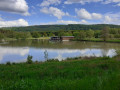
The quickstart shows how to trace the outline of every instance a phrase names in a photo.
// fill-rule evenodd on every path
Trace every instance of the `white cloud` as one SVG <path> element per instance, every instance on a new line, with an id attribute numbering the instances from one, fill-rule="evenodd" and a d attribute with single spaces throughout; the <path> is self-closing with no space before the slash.
<path id="1" fill-rule="evenodd" d="M 61 1 L 59 0 L 45 0 L 39 5 L 43 7 L 44 7 L 52 5 L 57 5 L 61 3 Z"/>
<path id="2" fill-rule="evenodd" d="M 99 2 L 104 0 L 68 0 L 63 3 L 65 4 L 69 4 L 78 3 L 82 4 L 94 2 Z"/>
<path id="3" fill-rule="evenodd" d="M 90 21 L 89 24 L 96 24 L 94 23 L 99 24 L 115 24 L 120 25 L 120 12 L 116 13 L 107 13 L 105 14 L 93 13 L 88 12 L 86 9 L 82 8 L 83 9 L 75 9 L 75 11 L 77 15 L 77 17 L 81 19 L 88 20 Z M 95 22 L 90 22 L 93 20 L 97 21 Z"/>
<path id="4" fill-rule="evenodd" d="M 116 4 L 118 5 L 114 5 L 116 6 L 120 6 L 120 3 Z"/>
<path id="5" fill-rule="evenodd" d="M 53 22 L 45 23 L 41 23 L 41 25 L 48 25 L 61 24 L 67 24 L 65 25 L 70 24 L 88 24 L 88 22 L 84 20 L 78 21 L 79 22 L 75 21 L 70 21 L 58 20 L 57 22 Z"/>
<path id="6" fill-rule="evenodd" d="M 65 4 L 69 4 L 78 3 L 83 4 L 90 3 L 94 2 L 93 3 L 99 2 L 103 4 L 107 4 L 114 3 L 117 5 L 115 6 L 120 6 L 120 0 L 67 0 L 63 3 Z"/>
<path id="7" fill-rule="evenodd" d="M 0 16 L 0 21 L 2 21 L 3 20 Z"/>
<path id="8" fill-rule="evenodd" d="M 78 17 L 81 19 L 91 19 L 92 17 L 90 13 L 84 9 L 83 8 L 79 10 L 77 9 L 75 9 L 75 13 L 76 12 Z"/>
<path id="9" fill-rule="evenodd" d="M 102 15 L 97 13 L 92 13 L 92 18 L 95 19 L 101 19 L 102 17 Z"/>
<path id="10" fill-rule="evenodd" d="M 113 21 L 111 17 L 107 16 L 105 16 L 105 20 L 104 23 L 111 23 Z"/>
<path id="11" fill-rule="evenodd" d="M 58 18 L 59 19 L 60 19 L 64 16 L 69 16 L 69 15 L 66 11 L 66 13 L 59 9 L 54 7 L 48 7 L 50 8 L 44 7 L 43 8 L 39 10 L 43 13 L 52 15 Z"/>
<path id="12" fill-rule="evenodd" d="M 0 21 L 4 20 L 3 19 L 0 14 Z"/>
<path id="13" fill-rule="evenodd" d="M 77 15 L 76 17 L 77 17 L 82 21 L 74 21 L 70 20 L 66 21 L 64 20 L 59 20 L 55 22 L 41 23 L 42 25 L 46 25 L 61 24 L 115 24 L 120 25 L 120 12 L 118 13 L 106 13 L 106 14 L 92 13 L 88 12 L 86 9 L 82 8 L 83 9 L 75 9 L 75 11 Z M 44 8 L 42 12 L 45 12 L 43 13 L 54 15 L 50 13 L 51 11 L 47 9 L 49 8 Z M 54 11 L 53 12 L 55 15 Z M 60 15 L 59 13 L 58 15 Z"/>
<path id="14" fill-rule="evenodd" d="M 77 10 L 79 9 L 75 9 L 75 13 L 76 12 L 78 17 L 81 19 L 101 19 L 102 17 L 102 15 L 97 13 L 89 13 L 86 9 L 82 8 L 82 9 Z"/>
<path id="15" fill-rule="evenodd" d="M 120 0 L 105 0 L 105 2 L 103 2 L 104 4 L 115 3 L 120 3 Z"/>
<path id="16" fill-rule="evenodd" d="M 103 19 L 103 23 L 108 24 L 115 24 L 120 25 L 120 12 L 116 13 L 107 13 L 104 15 L 102 16 L 104 16 Z"/>
<path id="17" fill-rule="evenodd" d="M 1 11 L 5 11 L 15 13 L 21 14 L 26 16 L 29 15 L 30 15 L 28 11 L 28 6 L 25 0 L 0 0 L 0 9 Z"/>
<path id="18" fill-rule="evenodd" d="M 0 21 L 0 27 L 11 27 L 24 26 L 28 26 L 29 25 L 28 22 L 23 19 L 17 19 L 19 20 L 7 21 L 3 21 L 5 20 Z"/>
<path id="19" fill-rule="evenodd" d="M 103 22 L 103 23 L 108 24 L 115 24 L 120 25 L 120 21 L 119 20 L 120 18 L 115 17 L 105 16 Z"/>

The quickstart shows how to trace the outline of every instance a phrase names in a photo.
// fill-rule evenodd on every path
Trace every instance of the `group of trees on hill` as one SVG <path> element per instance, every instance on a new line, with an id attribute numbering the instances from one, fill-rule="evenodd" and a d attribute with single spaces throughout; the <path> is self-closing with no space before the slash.
<path id="1" fill-rule="evenodd" d="M 44 32 L 46 31 L 42 32 L 38 31 L 28 32 L 21 32 L 23 31 L 19 32 L 11 30 L 6 30 L 0 29 L 0 36 L 1 40 L 3 38 L 14 38 L 19 39 L 34 38 L 44 37 L 59 36 L 75 36 L 76 41 L 77 40 L 81 40 L 95 38 L 103 38 L 103 39 L 105 42 L 108 38 L 113 39 L 120 38 L 120 28 L 111 28 L 107 26 L 105 27 L 101 30 L 91 30 L 93 29 L 85 30 L 69 30 L 65 31 L 65 30 L 54 31 L 50 31 Z"/>
<path id="2" fill-rule="evenodd" d="M 90 25 L 76 24 L 71 24 L 67 25 L 42 25 L 32 26 L 22 27 L 18 27 L 4 28 L 7 29 L 15 31 L 21 31 L 26 32 L 31 31 L 29 32 L 34 31 L 45 31 L 46 32 L 51 31 L 49 32 L 53 31 L 57 31 L 61 30 L 65 31 L 72 30 L 91 30 L 89 29 L 94 30 L 102 30 L 105 26 L 109 26 L 111 28 L 120 28 L 120 25 L 116 25 L 104 24 L 100 24 Z"/>

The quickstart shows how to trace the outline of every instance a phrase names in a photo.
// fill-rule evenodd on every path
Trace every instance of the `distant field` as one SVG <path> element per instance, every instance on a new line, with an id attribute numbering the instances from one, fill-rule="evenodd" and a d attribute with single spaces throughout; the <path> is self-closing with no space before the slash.
<path id="1" fill-rule="evenodd" d="M 107 58 L 95 58 L 97 59 L 87 60 L 77 60 L 63 61 L 61 62 L 55 61 L 40 63 L 37 62 L 32 64 L 25 64 L 25 63 L 9 65 L 0 65 L 0 90 L 43 90 L 119 90 L 120 88 L 120 62 L 113 59 Z"/>

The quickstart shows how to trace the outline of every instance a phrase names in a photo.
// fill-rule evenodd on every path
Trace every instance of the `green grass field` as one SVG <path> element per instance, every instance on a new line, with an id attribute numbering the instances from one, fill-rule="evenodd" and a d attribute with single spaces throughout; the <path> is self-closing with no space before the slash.
<path id="1" fill-rule="evenodd" d="M 22 63 L 20 64 L 4 65 L 0 65 L 0 90 L 120 90 L 120 62 L 116 60 L 108 58 L 95 58 L 97 59 L 87 60 L 69 60 L 58 62 L 59 61 L 44 62 L 38 63 L 38 62 L 31 64 Z"/>

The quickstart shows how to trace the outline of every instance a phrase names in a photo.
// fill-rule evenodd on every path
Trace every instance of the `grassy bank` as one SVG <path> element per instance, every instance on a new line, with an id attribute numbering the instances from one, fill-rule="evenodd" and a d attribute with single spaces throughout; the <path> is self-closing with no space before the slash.
<path id="1" fill-rule="evenodd" d="M 22 38 L 17 39 L 15 38 L 8 38 L 0 39 L 0 41 L 9 41 L 22 40 L 49 40 L 51 38 L 49 37 L 42 37 L 38 38 L 24 38 L 26 39 Z"/>
<path id="2" fill-rule="evenodd" d="M 119 90 L 120 88 L 120 62 L 116 60 L 109 58 L 94 58 L 96 59 L 88 60 L 69 60 L 58 62 L 60 61 L 43 62 L 39 63 L 37 62 L 32 64 L 20 63 L 22 64 L 4 65 L 0 65 L 0 90 L 43 90 Z"/>
<path id="3" fill-rule="evenodd" d="M 75 39 L 71 41 L 84 41 L 97 42 L 107 42 L 116 43 L 120 43 L 120 39 L 113 39 L 105 41 L 101 40 L 103 39 L 97 38 L 93 38 L 91 39 L 87 39 L 81 40 Z"/>
<path id="4" fill-rule="evenodd" d="M 49 37 L 41 37 L 39 38 L 26 38 L 29 39 L 39 39 L 37 40 L 42 39 L 49 40 L 51 38 Z"/>

